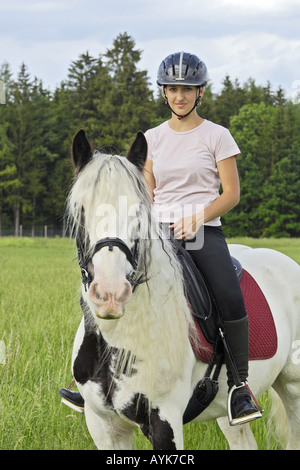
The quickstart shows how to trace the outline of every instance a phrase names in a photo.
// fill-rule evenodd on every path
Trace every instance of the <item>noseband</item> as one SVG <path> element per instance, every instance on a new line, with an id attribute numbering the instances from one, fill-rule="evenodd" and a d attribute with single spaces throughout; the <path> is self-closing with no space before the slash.
<path id="1" fill-rule="evenodd" d="M 86 251 L 82 241 L 78 235 L 77 238 L 77 246 L 78 260 L 81 271 L 82 282 L 86 292 L 93 279 L 93 275 L 89 272 L 88 267 L 89 262 L 91 262 L 94 255 L 104 247 L 108 247 L 109 251 L 113 251 L 113 247 L 119 248 L 125 255 L 128 261 L 131 265 L 133 269 L 126 277 L 132 287 L 133 292 L 139 284 L 146 282 L 148 279 L 143 275 L 137 277 L 138 255 L 139 239 L 136 238 L 132 251 L 124 241 L 116 237 L 107 237 L 100 240 L 96 243 L 94 248 L 88 258 L 85 253 Z"/>
<path id="2" fill-rule="evenodd" d="M 138 253 L 138 239 L 136 239 L 134 246 L 133 251 L 130 250 L 126 243 L 122 240 L 116 237 L 108 237 L 98 241 L 95 246 L 93 252 L 92 257 L 104 247 L 107 246 L 109 247 L 109 251 L 113 251 L 114 246 L 118 247 L 126 256 L 127 259 L 132 266 L 134 270 L 136 270 L 138 261 L 137 259 Z"/>

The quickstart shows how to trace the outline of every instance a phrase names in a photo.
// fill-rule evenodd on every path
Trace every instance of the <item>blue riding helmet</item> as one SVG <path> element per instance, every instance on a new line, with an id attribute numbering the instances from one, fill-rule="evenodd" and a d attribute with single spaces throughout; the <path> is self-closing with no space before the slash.
<path id="1" fill-rule="evenodd" d="M 158 86 L 178 84 L 196 86 L 205 86 L 207 82 L 207 68 L 204 62 L 195 55 L 183 51 L 181 52 L 177 52 L 166 57 L 161 63 L 158 70 L 157 82 Z"/>
<path id="2" fill-rule="evenodd" d="M 188 116 L 200 103 L 201 100 L 200 93 L 196 100 L 193 108 L 185 115 L 178 115 L 170 106 L 164 92 L 164 87 L 167 85 L 182 85 L 195 86 L 199 88 L 205 86 L 207 82 L 207 68 L 204 62 L 195 55 L 181 51 L 167 56 L 161 63 L 158 70 L 157 83 L 158 85 L 163 87 L 163 93 L 165 100 L 165 102 L 176 116 L 180 120 Z"/>

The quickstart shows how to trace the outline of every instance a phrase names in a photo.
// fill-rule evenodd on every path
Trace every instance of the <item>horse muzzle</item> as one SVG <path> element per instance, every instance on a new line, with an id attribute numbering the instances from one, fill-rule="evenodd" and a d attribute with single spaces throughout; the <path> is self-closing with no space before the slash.
<path id="1" fill-rule="evenodd" d="M 124 307 L 120 308 L 122 309 L 118 309 L 118 311 L 113 311 L 110 309 L 106 310 L 108 311 L 103 311 L 100 309 L 95 309 L 95 313 L 97 317 L 97 318 L 105 320 L 113 320 L 120 319 L 124 314 Z"/>
<path id="2" fill-rule="evenodd" d="M 98 318 L 103 319 L 117 319 L 121 318 L 124 314 L 125 309 L 124 306 L 130 299 L 132 294 L 132 290 L 129 282 L 126 280 L 115 288 L 110 290 L 104 287 L 101 283 L 97 283 L 97 281 L 93 281 L 90 287 L 89 291 L 89 295 L 90 299 L 93 303 L 95 308 L 95 313 Z"/>

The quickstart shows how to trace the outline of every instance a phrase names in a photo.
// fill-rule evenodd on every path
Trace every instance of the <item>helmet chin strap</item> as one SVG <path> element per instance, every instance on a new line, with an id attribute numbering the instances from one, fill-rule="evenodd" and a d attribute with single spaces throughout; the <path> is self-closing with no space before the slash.
<path id="1" fill-rule="evenodd" d="M 186 114 L 184 115 L 180 115 L 175 112 L 170 106 L 167 98 L 165 98 L 165 104 L 168 105 L 168 106 L 172 112 L 172 113 L 176 115 L 178 120 L 180 120 L 188 116 L 199 104 L 201 100 L 201 99 L 200 95 L 196 100 L 194 105 L 192 109 Z"/>
<path id="2" fill-rule="evenodd" d="M 199 104 L 201 100 L 200 92 L 199 90 L 199 95 L 195 101 L 195 103 L 193 107 L 188 113 L 184 115 L 180 115 L 175 112 L 171 107 L 169 104 L 167 97 L 166 98 L 165 93 L 164 91 L 165 104 L 169 107 L 172 112 L 172 113 L 176 115 L 178 120 L 180 120 L 188 116 Z"/>

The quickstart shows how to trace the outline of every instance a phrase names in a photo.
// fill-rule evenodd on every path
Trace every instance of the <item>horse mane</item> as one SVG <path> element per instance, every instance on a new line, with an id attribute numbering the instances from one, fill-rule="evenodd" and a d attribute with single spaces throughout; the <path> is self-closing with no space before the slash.
<path id="1" fill-rule="evenodd" d="M 92 253 L 97 237 L 91 240 L 87 240 L 87 233 L 84 229 L 84 225 L 96 220 L 97 209 L 99 204 L 109 204 L 113 201 L 117 201 L 119 197 L 126 195 L 128 207 L 132 206 L 135 204 L 140 204 L 139 210 L 141 211 L 146 219 L 146 224 L 141 227 L 140 240 L 140 251 L 141 255 L 139 262 L 138 271 L 143 269 L 146 273 L 149 267 L 151 251 L 145 249 L 145 240 L 151 240 L 151 201 L 148 190 L 139 170 L 124 157 L 117 155 L 103 154 L 96 150 L 91 161 L 78 175 L 67 200 L 67 222 L 71 234 L 76 239 L 79 234 L 83 239 L 83 243 L 88 249 L 87 255 Z"/>
<path id="2" fill-rule="evenodd" d="M 174 253 L 170 242 L 164 235 L 158 224 L 153 222 L 151 209 L 152 205 L 147 185 L 140 171 L 124 157 L 113 155 L 104 155 L 96 151 L 92 159 L 78 175 L 67 201 L 67 212 L 72 231 L 75 237 L 83 230 L 83 222 L 96 233 L 95 220 L 99 201 L 103 204 L 118 200 L 119 196 L 127 196 L 128 206 L 132 204 L 140 204 L 139 259 L 138 270 L 143 271 L 150 280 L 139 286 L 126 307 L 125 316 L 118 320 L 100 320 L 102 333 L 111 338 L 111 344 L 120 348 L 124 358 L 124 351 L 132 351 L 132 357 L 141 358 L 147 369 L 147 394 L 151 401 L 151 395 L 155 395 L 159 386 L 157 374 L 157 363 L 164 364 L 164 371 L 165 380 L 174 381 L 184 374 L 184 361 L 190 349 L 189 337 L 196 337 L 195 327 L 185 297 L 181 267 Z M 128 355 L 125 364 L 120 355 L 118 374 L 122 373 L 122 368 L 128 368 Z M 98 239 L 92 232 L 90 243 L 91 250 Z M 172 341 L 162 340 L 161 331 L 167 336 L 172 334 Z M 84 208 L 84 222 L 82 218 L 82 208 Z M 135 366 L 133 358 L 132 363 L 133 371 Z"/>

